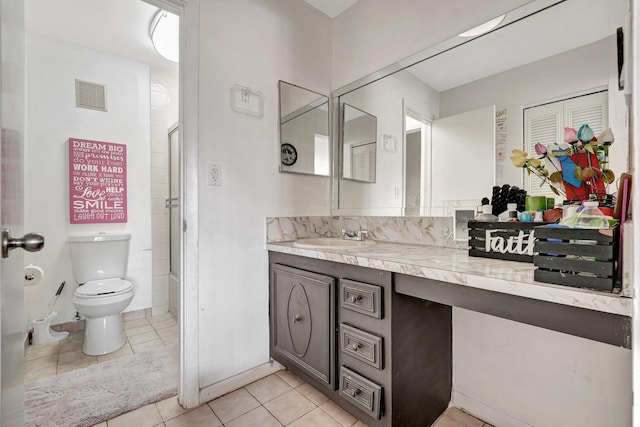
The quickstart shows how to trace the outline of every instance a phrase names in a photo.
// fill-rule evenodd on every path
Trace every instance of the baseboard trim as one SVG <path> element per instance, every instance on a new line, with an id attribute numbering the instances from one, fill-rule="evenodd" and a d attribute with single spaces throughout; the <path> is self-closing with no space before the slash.
<path id="1" fill-rule="evenodd" d="M 284 368 L 282 365 L 275 361 L 268 362 L 226 379 L 200 389 L 199 396 L 199 403 L 203 404 L 228 393 L 236 390 L 244 386 L 274 373 Z"/>
<path id="2" fill-rule="evenodd" d="M 530 424 L 512 417 L 497 410 L 469 396 L 454 390 L 452 393 L 452 400 L 451 405 L 461 409 L 470 414 L 485 421 L 486 422 L 496 426 L 507 427 L 532 427 Z"/>
<path id="3" fill-rule="evenodd" d="M 123 322 L 133 320 L 141 319 L 145 318 L 149 318 L 153 316 L 152 307 L 149 307 L 136 310 L 124 312 L 121 314 Z"/>

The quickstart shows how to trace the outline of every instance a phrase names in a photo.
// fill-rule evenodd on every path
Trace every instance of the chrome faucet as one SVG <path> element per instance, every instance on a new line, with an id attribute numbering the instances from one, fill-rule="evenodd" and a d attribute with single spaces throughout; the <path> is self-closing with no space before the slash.
<path id="1" fill-rule="evenodd" d="M 345 229 L 341 229 L 341 234 L 345 240 L 347 240 L 364 241 L 367 234 L 367 231 L 358 230 L 356 231 L 346 231 Z"/>

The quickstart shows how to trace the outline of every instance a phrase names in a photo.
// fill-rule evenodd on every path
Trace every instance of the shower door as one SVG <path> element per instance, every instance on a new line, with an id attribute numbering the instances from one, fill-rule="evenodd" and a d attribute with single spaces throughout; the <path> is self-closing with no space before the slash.
<path id="1" fill-rule="evenodd" d="M 170 263 L 169 286 L 169 311 L 178 317 L 179 314 L 179 301 L 180 265 L 180 243 L 181 233 L 179 203 L 180 190 L 179 179 L 179 128 L 175 124 L 169 131 L 169 197 L 166 204 L 169 209 L 170 221 Z"/>

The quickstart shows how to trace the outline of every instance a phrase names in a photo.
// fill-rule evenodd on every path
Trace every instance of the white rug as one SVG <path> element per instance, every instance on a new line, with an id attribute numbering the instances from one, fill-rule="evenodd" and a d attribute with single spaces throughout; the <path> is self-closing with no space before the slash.
<path id="1" fill-rule="evenodd" d="M 178 374 L 178 349 L 176 344 L 94 365 L 52 377 L 25 384 L 25 426 L 91 426 L 124 413 L 177 394 Z"/>

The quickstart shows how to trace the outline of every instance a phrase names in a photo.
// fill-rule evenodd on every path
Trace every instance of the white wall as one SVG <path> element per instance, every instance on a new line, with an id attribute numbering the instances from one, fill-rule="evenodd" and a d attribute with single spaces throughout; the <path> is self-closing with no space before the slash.
<path id="1" fill-rule="evenodd" d="M 278 138 L 278 79 L 327 94 L 331 91 L 331 20 L 305 2 L 282 0 L 221 0 L 200 2 L 199 145 L 200 188 L 199 199 L 199 308 L 199 336 L 200 388 L 205 387 L 268 361 L 268 275 L 265 218 L 269 216 L 308 215 L 328 215 L 330 211 L 330 182 L 328 177 L 278 173 L 280 154 Z M 229 99 L 231 87 L 236 84 L 250 87 L 264 94 L 264 117 L 258 119 L 231 111 Z M 206 186 L 206 163 L 221 164 L 222 187 Z"/>
<path id="2" fill-rule="evenodd" d="M 460 33 L 531 1 L 529 0 L 493 0 L 489 2 L 479 2 L 475 0 L 402 0 L 386 1 L 359 1 L 333 20 L 333 89 L 338 88 Z"/>
<path id="3" fill-rule="evenodd" d="M 428 118 L 437 118 L 439 108 L 438 93 L 433 90 L 407 71 L 402 71 L 340 97 L 340 101 L 362 110 L 376 117 L 377 123 L 376 183 L 365 183 L 354 181 L 340 180 L 340 209 L 342 214 L 373 215 L 401 215 L 402 206 L 403 168 L 403 100 L 411 110 Z M 396 138 L 396 152 L 384 151 L 383 134 L 390 134 Z"/>
<path id="4" fill-rule="evenodd" d="M 25 224 L 28 229 L 42 232 L 45 237 L 45 246 L 42 252 L 25 254 L 25 262 L 41 266 L 45 271 L 45 279 L 38 285 L 25 288 L 25 308 L 28 322 L 45 314 L 50 300 L 61 282 L 66 280 L 66 286 L 55 308 L 61 313 L 54 323 L 70 322 L 75 312 L 70 300 L 77 286 L 72 273 L 66 237 L 69 233 L 97 231 L 129 231 L 132 235 L 127 276 L 134 282 L 136 296 L 126 311 L 151 307 L 151 252 L 150 201 L 149 66 L 32 34 L 27 34 L 26 62 L 27 72 L 27 114 L 25 179 Z M 68 137 L 75 137 L 127 144 L 128 224 L 70 224 L 68 204 Z M 75 78 L 106 85 L 108 113 L 75 108 Z"/>
<path id="5" fill-rule="evenodd" d="M 612 55 L 616 53 L 615 37 L 610 37 L 598 42 L 564 53 L 458 87 L 441 93 L 440 100 L 440 116 L 445 117 L 489 104 L 495 104 L 498 111 L 507 109 L 507 141 L 506 160 L 502 169 L 502 179 L 497 183 L 523 186 L 523 170 L 514 166 L 510 160 L 511 150 L 515 148 L 522 149 L 522 113 L 523 107 L 568 97 L 594 89 L 609 88 L 610 104 L 610 125 L 615 131 L 616 142 L 612 145 L 610 158 L 611 167 L 617 175 L 628 170 L 628 131 L 625 122 L 626 109 L 617 88 L 617 74 L 616 63 Z M 576 64 L 590 64 L 576 72 Z M 605 58 L 598 61 L 594 58 Z"/>
<path id="6" fill-rule="evenodd" d="M 453 337 L 453 404 L 463 408 L 496 426 L 576 427 L 631 426 L 631 350 L 461 309 L 454 308 Z"/>

